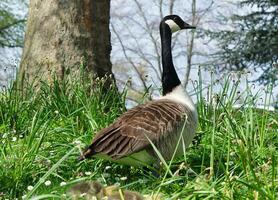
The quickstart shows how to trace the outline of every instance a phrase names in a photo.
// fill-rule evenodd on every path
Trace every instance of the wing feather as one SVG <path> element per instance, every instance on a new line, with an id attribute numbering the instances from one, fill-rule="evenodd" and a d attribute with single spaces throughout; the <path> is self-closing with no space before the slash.
<path id="1" fill-rule="evenodd" d="M 140 105 L 126 112 L 112 124 L 106 128 L 102 129 L 95 137 L 91 145 L 89 146 L 91 154 L 99 154 L 97 153 L 105 154 L 115 159 L 121 158 L 137 152 L 143 149 L 150 147 L 150 144 L 146 136 L 153 142 L 156 143 L 165 137 L 169 137 L 175 126 L 181 122 L 183 114 L 187 109 L 183 105 L 167 100 L 158 100 L 142 105 Z M 84 155 L 86 158 L 92 155 Z"/>

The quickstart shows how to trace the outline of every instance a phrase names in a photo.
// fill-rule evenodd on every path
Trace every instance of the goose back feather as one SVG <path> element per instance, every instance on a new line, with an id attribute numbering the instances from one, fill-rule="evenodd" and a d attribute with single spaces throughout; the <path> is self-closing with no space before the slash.
<path id="1" fill-rule="evenodd" d="M 149 141 L 151 140 L 166 160 L 169 160 L 172 156 L 176 147 L 178 138 L 180 133 L 183 134 L 185 145 L 188 146 L 191 141 L 195 131 L 195 123 L 196 119 L 194 111 L 190 110 L 190 107 L 181 103 L 177 103 L 168 99 L 158 99 L 160 100 L 153 101 L 143 105 L 140 105 L 128 111 L 118 118 L 114 123 L 100 131 L 93 140 L 92 144 L 87 148 L 89 149 L 83 153 L 84 158 L 99 154 L 99 157 L 105 157 L 109 159 L 116 160 L 120 163 L 138 165 L 138 163 L 150 163 L 159 160 Z M 181 144 L 176 154 L 180 154 L 183 152 Z M 185 122 L 184 133 L 180 132 Z M 145 155 L 139 154 L 135 154 L 141 151 L 143 151 Z M 135 160 L 130 164 L 130 158 Z M 129 160 L 125 159 L 129 156 Z"/>

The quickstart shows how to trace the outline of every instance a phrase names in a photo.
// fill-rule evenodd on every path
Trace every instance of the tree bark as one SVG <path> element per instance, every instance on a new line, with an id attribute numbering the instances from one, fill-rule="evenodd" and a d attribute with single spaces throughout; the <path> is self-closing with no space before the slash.
<path id="1" fill-rule="evenodd" d="M 44 80 L 51 80 L 52 74 L 54 73 L 63 80 L 65 73 L 74 72 L 80 69 L 85 62 L 85 68 L 96 77 L 101 77 L 112 74 L 112 67 L 110 59 L 111 46 L 109 26 L 110 14 L 110 0 L 73 0 L 69 1 L 61 0 L 50 0 L 46 1 L 36 0 L 30 0 L 29 11 L 27 22 L 26 33 L 22 58 L 20 66 L 20 76 L 21 80 L 26 79 L 33 80 L 37 78 Z"/>

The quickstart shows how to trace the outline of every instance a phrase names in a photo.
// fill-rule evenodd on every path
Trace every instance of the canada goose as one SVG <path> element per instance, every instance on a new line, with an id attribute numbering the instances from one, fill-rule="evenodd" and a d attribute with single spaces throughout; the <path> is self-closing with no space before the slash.
<path id="1" fill-rule="evenodd" d="M 185 146 L 188 147 L 194 137 L 197 124 L 197 112 L 193 102 L 182 86 L 173 64 L 171 48 L 171 37 L 173 33 L 182 29 L 193 29 L 196 28 L 186 23 L 177 15 L 169 15 L 164 17 L 160 24 L 160 32 L 162 47 L 162 68 L 163 66 L 162 80 L 163 96 L 156 100 L 135 107 L 127 111 L 109 126 L 99 131 L 96 135 L 91 144 L 78 159 L 82 160 L 92 156 L 112 160 L 119 163 L 137 166 L 156 164 L 160 161 L 152 145 L 149 141 L 151 141 L 161 153 L 165 160 L 170 160 L 172 157 L 178 142 L 182 130 L 182 134 Z M 183 154 L 183 145 L 179 145 L 178 149 L 175 156 Z"/>
<path id="2" fill-rule="evenodd" d="M 120 189 L 120 187 L 116 185 L 104 186 L 98 182 L 96 181 L 87 181 L 85 182 L 81 182 L 74 185 L 70 188 L 68 189 L 67 194 L 70 198 L 75 200 L 80 199 L 100 199 L 119 200 L 123 199 L 130 200 L 139 200 L 154 199 L 159 200 L 161 195 L 144 195 L 144 197 L 140 194 L 134 191 L 132 191 L 124 189 Z"/>

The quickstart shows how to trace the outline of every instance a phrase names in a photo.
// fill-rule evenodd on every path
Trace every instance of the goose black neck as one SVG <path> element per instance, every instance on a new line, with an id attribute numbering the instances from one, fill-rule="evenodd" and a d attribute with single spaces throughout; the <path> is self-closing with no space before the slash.
<path id="1" fill-rule="evenodd" d="M 167 95 L 166 94 L 171 92 L 175 87 L 181 84 L 173 64 L 171 46 L 171 40 L 172 34 L 170 29 L 168 25 L 163 22 L 160 25 L 161 47 L 162 45 L 162 66 L 163 70 L 162 75 L 162 81 L 163 95 Z"/>

